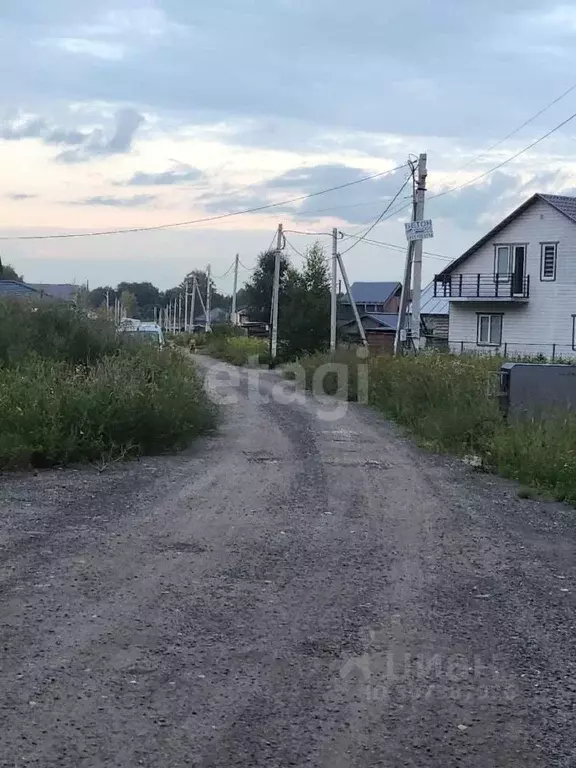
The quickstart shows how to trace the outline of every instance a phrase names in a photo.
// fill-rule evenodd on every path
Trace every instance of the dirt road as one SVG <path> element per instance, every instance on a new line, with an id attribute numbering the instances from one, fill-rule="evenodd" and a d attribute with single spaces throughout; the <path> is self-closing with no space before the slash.
<path id="1" fill-rule="evenodd" d="M 564 506 L 519 499 L 513 485 L 475 472 L 455 461 L 422 453 L 377 416 L 354 405 L 339 420 L 326 419 L 335 404 L 319 404 L 307 394 L 302 403 L 278 404 L 278 378 L 263 374 L 258 393 L 276 398 L 262 403 L 243 372 L 238 387 L 212 368 L 212 385 L 230 397 L 221 431 L 182 456 L 150 459 L 98 473 L 92 469 L 3 477 L 0 482 L 0 718 L 0 766 L 158 768 L 416 767 L 567 767 L 575 765 L 576 635 L 576 513 Z"/>

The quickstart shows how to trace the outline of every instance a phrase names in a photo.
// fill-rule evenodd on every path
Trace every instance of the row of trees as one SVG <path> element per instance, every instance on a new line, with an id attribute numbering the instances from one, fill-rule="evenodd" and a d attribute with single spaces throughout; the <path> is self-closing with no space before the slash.
<path id="1" fill-rule="evenodd" d="M 321 245 L 317 243 L 307 250 L 301 269 L 295 268 L 283 253 L 281 257 L 280 271 L 279 325 L 278 334 L 283 356 L 289 359 L 305 353 L 326 349 L 329 342 L 330 312 L 330 284 L 326 256 Z M 267 322 L 270 320 L 275 257 L 275 251 L 268 251 L 259 254 L 256 270 L 244 289 L 243 302 L 249 311 L 251 319 Z"/>
<path id="2" fill-rule="evenodd" d="M 322 246 L 317 242 L 306 252 L 303 264 L 299 269 L 292 265 L 285 254 L 281 254 L 280 271 L 279 337 L 282 349 L 287 357 L 322 349 L 327 345 L 329 334 L 330 310 L 330 288 L 327 261 Z M 202 295 L 206 296 L 207 278 L 205 271 L 195 270 L 188 273 L 180 284 L 163 292 L 150 282 L 121 282 L 116 287 L 100 286 L 87 293 L 86 300 L 89 309 L 100 310 L 108 306 L 113 308 L 116 299 L 120 299 L 129 316 L 147 320 L 153 320 L 155 308 L 164 307 L 191 287 L 195 277 Z M 251 278 L 237 293 L 237 308 L 248 308 L 251 319 L 268 323 L 270 321 L 275 255 L 275 251 L 265 251 L 258 256 L 256 268 Z M 218 292 L 212 280 L 212 307 L 231 310 L 232 296 Z M 22 279 L 10 265 L 4 265 L 0 262 L 0 279 Z"/>
<path id="3" fill-rule="evenodd" d="M 187 285 L 190 292 L 195 276 L 202 296 L 206 296 L 207 276 L 204 271 L 192 270 L 178 286 L 162 291 L 149 282 L 121 282 L 114 288 L 110 286 L 100 286 L 89 292 L 88 297 L 88 304 L 90 308 L 97 310 L 108 306 L 113 307 L 116 299 L 120 299 L 129 316 L 144 320 L 153 320 L 155 308 L 159 309 L 166 306 L 181 294 L 185 293 Z M 231 303 L 231 297 L 218 292 L 213 281 L 211 281 L 212 308 L 230 309 Z"/>

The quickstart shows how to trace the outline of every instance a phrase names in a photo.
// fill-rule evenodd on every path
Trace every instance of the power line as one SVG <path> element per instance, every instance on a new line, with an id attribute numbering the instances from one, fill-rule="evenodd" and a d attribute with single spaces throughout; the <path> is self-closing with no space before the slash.
<path id="1" fill-rule="evenodd" d="M 550 102 L 544 107 L 527 119 L 522 124 L 515 128 L 504 137 L 464 164 L 459 170 L 462 170 L 483 157 L 519 132 L 525 127 L 531 123 L 572 92 L 576 89 L 576 84 L 573 84 L 572 86 Z"/>
<path id="2" fill-rule="evenodd" d="M 218 280 L 223 279 L 229 275 L 232 270 L 233 270 L 235 265 L 235 261 L 234 260 L 229 268 L 223 275 L 219 276 L 211 275 L 212 280 Z"/>
<path id="3" fill-rule="evenodd" d="M 285 236 L 284 239 L 287 245 L 299 256 L 304 259 L 305 258 L 304 254 L 301 253 Z"/>
<path id="4" fill-rule="evenodd" d="M 48 235 L 4 236 L 0 237 L 1 241 L 64 239 L 91 237 L 154 231 L 206 223 L 271 209 L 301 201 L 346 188 L 377 178 L 390 174 L 405 166 L 401 165 L 395 168 L 326 189 L 316 192 L 277 202 L 238 211 L 190 220 L 146 227 L 140 227 L 118 230 L 96 231 L 84 233 L 64 233 Z"/>
<path id="5" fill-rule="evenodd" d="M 573 113 L 572 115 L 551 129 L 543 135 L 524 148 L 487 171 L 472 179 L 459 185 L 429 197 L 428 201 L 442 197 L 467 186 L 471 185 L 484 178 L 516 159 L 525 153 L 576 118 L 576 113 Z"/>
<path id="6" fill-rule="evenodd" d="M 368 238 L 363 238 L 363 242 L 383 248 L 396 250 L 404 253 L 406 250 L 405 246 L 398 245 Z M 444 260 L 448 262 L 453 261 L 453 258 L 437 253 L 424 251 L 423 253 L 429 257 Z M 361 239 L 360 236 L 344 233 L 343 234 L 347 237 Z"/>
<path id="7" fill-rule="evenodd" d="M 258 268 L 258 264 L 253 267 L 247 267 L 247 266 L 243 264 L 243 263 L 239 258 L 239 263 L 245 270 L 250 271 L 254 271 Z"/>
<path id="8" fill-rule="evenodd" d="M 346 254 L 360 243 L 383 219 L 405 188 L 414 173 L 412 169 L 412 173 L 406 178 L 401 186 L 386 208 L 376 219 L 368 229 L 360 236 L 356 242 L 340 254 L 342 256 Z"/>

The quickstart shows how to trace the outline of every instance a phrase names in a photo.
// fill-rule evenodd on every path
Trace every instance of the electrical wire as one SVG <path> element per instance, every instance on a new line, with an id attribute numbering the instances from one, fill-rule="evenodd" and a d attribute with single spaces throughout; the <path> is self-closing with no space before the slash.
<path id="1" fill-rule="evenodd" d="M 234 268 L 235 264 L 234 260 L 231 265 L 227 271 L 222 275 L 221 276 L 211 275 L 211 279 L 216 280 L 225 279 L 223 278 L 227 277 Z"/>
<path id="2" fill-rule="evenodd" d="M 464 164 L 459 170 L 462 170 L 478 160 L 484 157 L 490 152 L 518 133 L 525 127 L 527 126 L 576 89 L 576 84 L 573 84 L 572 86 L 550 102 L 544 107 L 527 119 L 522 124 L 515 128 L 504 137 Z"/>
<path id="3" fill-rule="evenodd" d="M 356 242 L 340 254 L 342 256 L 349 252 L 355 247 L 383 220 L 385 216 L 390 210 L 409 182 L 413 177 L 414 171 L 412 167 L 412 172 L 404 181 L 400 188 L 385 209 L 359 238 Z"/>
<path id="4" fill-rule="evenodd" d="M 239 264 L 246 270 L 252 272 L 258 269 L 258 265 L 256 265 L 253 267 L 247 267 L 239 258 Z"/>
<path id="5" fill-rule="evenodd" d="M 543 135 L 524 148 L 487 171 L 481 174 L 473 179 L 454 187 L 431 196 L 427 198 L 427 202 L 439 198 L 471 185 L 484 178 L 516 159 L 525 153 L 576 118 L 576 113 L 573 113 L 572 115 L 551 129 Z"/>
<path id="6" fill-rule="evenodd" d="M 304 254 L 303 254 L 286 238 L 284 238 L 287 245 L 300 257 L 304 259 L 305 258 Z"/>
<path id="7" fill-rule="evenodd" d="M 60 239 L 81 238 L 154 231 L 206 223 L 271 209 L 297 202 L 299 202 L 331 192 L 347 188 L 361 183 L 388 175 L 404 167 L 405 164 L 392 169 L 368 176 L 349 182 L 316 192 L 277 202 L 238 211 L 191 220 L 151 226 L 114 230 L 73 233 L 63 233 L 46 235 L 0 236 L 0 241 L 41 240 Z"/>
<path id="8" fill-rule="evenodd" d="M 398 251 L 405 253 L 407 247 L 399 245 L 385 242 L 368 238 L 363 238 L 363 242 L 384 248 Z M 423 254 L 429 257 L 443 260 L 449 262 L 453 261 L 454 258 L 433 252 L 424 251 Z M 360 237 L 358 236 L 346 233 L 342 233 L 347 238 L 355 238 L 360 239 Z"/>

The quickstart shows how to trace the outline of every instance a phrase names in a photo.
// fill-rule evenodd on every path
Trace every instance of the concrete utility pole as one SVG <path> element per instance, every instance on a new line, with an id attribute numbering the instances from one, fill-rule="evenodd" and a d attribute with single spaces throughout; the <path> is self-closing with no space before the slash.
<path id="1" fill-rule="evenodd" d="M 211 267 L 212 266 L 208 265 L 206 271 L 206 279 L 207 283 L 206 288 L 206 301 L 205 318 L 206 316 L 205 330 L 207 333 L 211 331 L 211 316 L 210 318 L 211 310 Z"/>
<path id="2" fill-rule="evenodd" d="M 189 296 L 189 282 L 187 276 L 185 279 L 185 295 L 184 318 L 184 331 L 187 332 L 189 331 L 189 320 L 188 316 Z"/>
<path id="3" fill-rule="evenodd" d="M 177 318 L 177 297 L 174 297 L 173 304 L 173 320 L 172 331 L 175 335 L 176 332 Z"/>
<path id="4" fill-rule="evenodd" d="M 191 297 L 190 318 L 189 327 L 192 332 L 194 328 L 195 310 L 195 304 L 197 288 L 197 283 L 196 276 L 194 276 L 193 279 L 192 293 Z"/>
<path id="5" fill-rule="evenodd" d="M 412 278 L 412 271 L 414 248 L 414 241 L 408 241 L 405 264 L 404 277 L 402 285 L 402 289 L 396 330 L 394 342 L 394 355 L 398 355 L 402 350 L 402 344 L 405 339 L 406 329 L 406 316 L 410 293 Z M 413 181 L 413 198 L 412 215 L 411 220 L 416 222 L 416 193 Z M 412 171 L 413 180 L 415 170 L 413 162 L 409 161 Z"/>
<path id="6" fill-rule="evenodd" d="M 272 317 L 271 340 L 271 357 L 273 361 L 277 356 L 278 334 L 279 295 L 280 277 L 280 269 L 281 253 L 283 246 L 283 224 L 278 224 L 276 252 L 275 252 L 274 275 L 272 303 Z"/>
<path id="7" fill-rule="evenodd" d="M 337 305 L 337 271 L 338 249 L 338 232 L 337 228 L 333 228 L 332 233 L 332 259 L 331 282 L 331 310 L 330 333 L 330 348 L 331 352 L 335 352 L 336 348 Z"/>
<path id="8" fill-rule="evenodd" d="M 352 294 L 350 285 L 345 267 L 341 255 L 337 252 L 337 258 L 344 281 L 347 293 L 350 299 L 358 329 L 362 342 L 365 347 L 368 347 L 365 331 L 362 325 L 361 321 L 355 300 Z"/>
<path id="9" fill-rule="evenodd" d="M 233 325 L 237 325 L 237 285 L 238 281 L 239 259 L 239 254 L 236 254 L 235 260 L 234 273 L 234 279 L 232 299 L 231 317 L 231 321 Z"/>
<path id="10" fill-rule="evenodd" d="M 413 261 L 413 279 L 411 325 L 413 345 L 416 352 L 420 351 L 421 333 L 420 311 L 421 303 L 422 261 L 423 249 L 423 240 L 419 239 L 414 242 Z M 415 221 L 422 221 L 424 216 L 427 170 L 427 155 L 424 153 L 419 155 L 417 188 L 416 190 Z"/>

